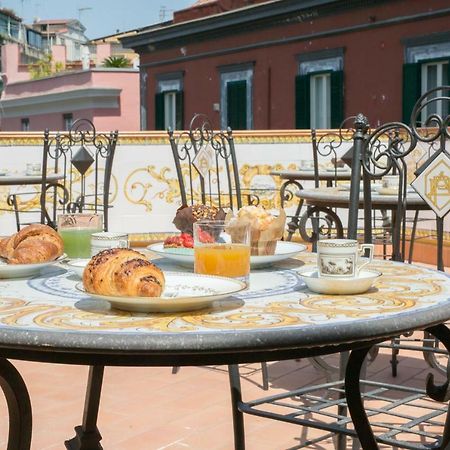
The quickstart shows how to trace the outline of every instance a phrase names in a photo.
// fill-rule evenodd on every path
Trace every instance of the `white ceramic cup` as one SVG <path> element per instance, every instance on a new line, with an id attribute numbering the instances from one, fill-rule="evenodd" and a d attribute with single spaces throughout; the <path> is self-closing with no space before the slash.
<path id="1" fill-rule="evenodd" d="M 95 255 L 101 251 L 106 249 L 117 248 L 128 248 L 128 234 L 124 233 L 114 232 L 99 232 L 91 234 L 91 256 Z"/>
<path id="2" fill-rule="evenodd" d="M 344 239 L 324 239 L 317 242 L 317 257 L 318 273 L 319 277 L 336 278 L 353 278 L 358 276 L 360 270 L 373 259 L 374 244 L 365 244 L 359 245 L 358 240 Z M 367 260 L 362 260 L 360 256 L 366 248 L 370 251 Z"/>

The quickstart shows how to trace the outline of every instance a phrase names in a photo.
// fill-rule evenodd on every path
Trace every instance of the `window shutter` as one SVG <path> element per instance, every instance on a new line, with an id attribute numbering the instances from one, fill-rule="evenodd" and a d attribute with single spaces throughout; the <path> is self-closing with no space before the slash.
<path id="1" fill-rule="evenodd" d="M 341 125 L 344 119 L 344 78 L 343 71 L 333 71 L 330 75 L 330 82 L 331 122 L 331 128 L 338 129 Z"/>
<path id="2" fill-rule="evenodd" d="M 176 129 L 181 130 L 185 129 L 184 128 L 184 95 L 183 91 L 179 91 L 177 92 L 176 93 Z"/>
<path id="3" fill-rule="evenodd" d="M 416 102 L 419 98 L 421 94 L 421 63 L 407 63 L 403 65 L 403 98 L 402 119 L 404 123 L 408 124 L 410 123 L 412 110 Z"/>
<path id="4" fill-rule="evenodd" d="M 297 75 L 295 79 L 295 127 L 298 129 L 310 129 L 310 75 Z"/>
<path id="5" fill-rule="evenodd" d="M 447 85 L 448 87 L 450 84 L 450 59 L 448 60 L 447 61 L 447 78 L 443 84 Z M 449 103 L 448 101 L 444 103 L 447 103 L 447 114 L 450 115 L 450 101 Z M 444 94 L 448 96 L 450 93 L 449 91 L 445 91 L 447 92 Z"/>
<path id="6" fill-rule="evenodd" d="M 247 84 L 246 80 L 227 82 L 227 124 L 234 130 L 247 129 Z"/>
<path id="7" fill-rule="evenodd" d="M 155 130 L 163 130 L 165 129 L 164 112 L 164 94 L 163 92 L 161 93 L 157 93 L 155 96 Z"/>

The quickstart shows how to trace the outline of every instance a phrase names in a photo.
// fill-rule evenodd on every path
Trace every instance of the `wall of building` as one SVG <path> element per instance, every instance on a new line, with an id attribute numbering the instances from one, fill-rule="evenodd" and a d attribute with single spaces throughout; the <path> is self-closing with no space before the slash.
<path id="1" fill-rule="evenodd" d="M 64 127 L 63 114 L 72 113 L 74 121 L 78 118 L 89 118 L 98 129 L 118 129 L 122 131 L 139 130 L 139 74 L 137 70 L 129 69 L 94 69 L 78 72 L 61 74 L 43 79 L 8 84 L 3 99 L 3 110 L 1 120 L 1 127 L 3 131 L 21 131 L 21 118 L 29 117 L 30 131 L 36 131 L 48 128 L 55 130 L 60 130 Z M 21 100 L 22 106 L 14 108 L 10 104 Z M 42 104 L 42 109 L 36 108 L 36 100 Z M 92 91 L 98 93 L 90 99 L 88 97 Z M 97 91 L 106 91 L 103 97 Z"/>
<path id="2" fill-rule="evenodd" d="M 219 113 L 213 110 L 213 104 L 220 102 L 220 90 L 219 67 L 231 64 L 254 63 L 253 106 L 255 129 L 276 129 L 293 128 L 295 123 L 295 102 L 294 79 L 298 72 L 298 56 L 310 52 L 340 48 L 344 48 L 344 80 L 345 96 L 344 115 L 349 116 L 361 112 L 365 113 L 373 124 L 402 119 L 402 68 L 404 60 L 404 46 L 402 39 L 428 35 L 448 30 L 449 16 L 442 16 L 401 22 L 400 17 L 418 15 L 449 6 L 447 0 L 436 0 L 431 3 L 416 1 L 399 0 L 355 9 L 344 9 L 339 13 L 321 17 L 319 9 L 311 11 L 311 17 L 297 19 L 297 23 L 283 22 L 270 28 L 252 31 L 247 26 L 232 34 L 186 43 L 181 39 L 175 47 L 141 53 L 141 65 L 151 64 L 148 68 L 148 92 L 146 100 L 148 111 L 148 129 L 154 129 L 154 97 L 157 75 L 180 71 L 184 72 L 185 125 L 193 114 L 200 111 L 209 115 L 214 122 L 214 126 L 219 126 Z M 395 22 L 380 26 L 385 19 Z M 278 41 L 279 45 L 271 45 L 270 41 Z M 251 47 L 264 43 L 259 49 Z"/>

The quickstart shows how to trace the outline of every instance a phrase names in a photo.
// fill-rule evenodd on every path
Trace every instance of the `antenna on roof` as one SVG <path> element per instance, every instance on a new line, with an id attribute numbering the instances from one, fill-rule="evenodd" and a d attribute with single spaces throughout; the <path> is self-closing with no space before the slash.
<path id="1" fill-rule="evenodd" d="M 173 9 L 168 9 L 165 5 L 161 5 L 160 7 L 159 16 L 160 22 L 162 22 L 166 20 L 166 16 L 170 13 L 174 11 Z"/>
<path id="2" fill-rule="evenodd" d="M 78 19 L 81 23 L 81 14 L 85 11 L 94 9 L 91 7 L 81 7 L 79 8 L 78 9 Z"/>

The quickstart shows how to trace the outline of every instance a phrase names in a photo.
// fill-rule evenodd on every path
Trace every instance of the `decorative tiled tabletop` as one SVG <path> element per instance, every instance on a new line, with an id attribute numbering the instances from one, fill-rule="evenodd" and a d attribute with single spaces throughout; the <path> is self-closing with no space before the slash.
<path id="1" fill-rule="evenodd" d="M 0 332 L 5 329 L 69 333 L 81 331 L 85 333 L 122 333 L 145 334 L 162 332 L 167 333 L 203 333 L 236 330 L 253 330 L 294 328 L 298 329 L 320 324 L 330 326 L 344 322 L 349 323 L 363 319 L 377 319 L 439 306 L 448 308 L 450 318 L 450 281 L 446 274 L 416 266 L 385 261 L 375 261 L 370 267 L 383 273 L 372 289 L 363 294 L 333 296 L 316 294 L 308 291 L 299 273 L 314 264 L 314 255 L 305 253 L 297 259 L 292 259 L 269 270 L 256 270 L 251 272 L 249 289 L 233 297 L 216 302 L 213 307 L 205 310 L 179 313 L 162 313 L 144 314 L 127 312 L 111 309 L 108 302 L 93 299 L 76 289 L 76 284 L 80 282 L 72 272 L 61 267 L 48 267 L 36 278 L 0 280 Z M 155 261 L 165 270 L 185 270 L 161 259 Z"/>

